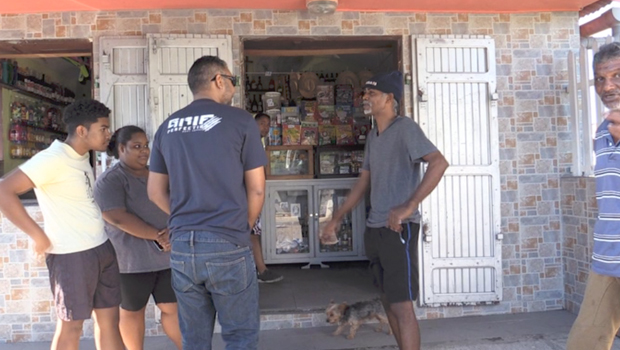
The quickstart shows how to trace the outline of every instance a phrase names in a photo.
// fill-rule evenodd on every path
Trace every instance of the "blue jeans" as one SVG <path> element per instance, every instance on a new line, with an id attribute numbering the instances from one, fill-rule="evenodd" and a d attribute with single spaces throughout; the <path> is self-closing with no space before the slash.
<path id="1" fill-rule="evenodd" d="M 172 285 L 178 300 L 178 310 L 184 350 L 210 350 L 215 322 L 216 312 L 222 329 L 222 334 L 227 350 L 246 350 L 257 349 L 259 337 L 260 319 L 258 300 L 258 287 L 255 265 L 250 247 L 240 247 L 225 240 L 210 232 L 202 231 L 177 231 L 172 234 L 171 241 L 172 245 L 171 252 Z"/>

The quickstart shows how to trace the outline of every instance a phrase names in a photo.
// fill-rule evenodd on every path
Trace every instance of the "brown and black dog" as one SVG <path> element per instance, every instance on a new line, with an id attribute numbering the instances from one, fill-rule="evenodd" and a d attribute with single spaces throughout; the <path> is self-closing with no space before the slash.
<path id="1" fill-rule="evenodd" d="M 337 304 L 332 300 L 326 309 L 327 322 L 331 324 L 337 324 L 339 325 L 333 335 L 340 335 L 348 324 L 350 328 L 348 339 L 353 339 L 358 328 L 364 323 L 375 318 L 379 321 L 379 325 L 376 331 L 381 332 L 383 329 L 382 325 L 386 324 L 388 328 L 388 334 L 392 334 L 381 300 L 377 298 L 371 301 L 367 301 L 357 302 L 349 306 L 345 303 Z"/>

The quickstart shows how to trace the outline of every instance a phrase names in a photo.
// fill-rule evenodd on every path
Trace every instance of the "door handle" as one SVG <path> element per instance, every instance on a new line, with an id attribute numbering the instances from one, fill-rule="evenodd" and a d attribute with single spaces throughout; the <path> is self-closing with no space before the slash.
<path id="1" fill-rule="evenodd" d="M 432 237 L 430 227 L 428 222 L 424 222 L 422 225 L 422 231 L 424 239 L 424 242 L 429 243 L 432 241 Z"/>

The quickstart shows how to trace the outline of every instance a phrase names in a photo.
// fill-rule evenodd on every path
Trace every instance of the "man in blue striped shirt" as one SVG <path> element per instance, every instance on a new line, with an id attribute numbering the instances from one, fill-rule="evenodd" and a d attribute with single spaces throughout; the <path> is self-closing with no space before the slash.
<path id="1" fill-rule="evenodd" d="M 596 191 L 599 213 L 594 230 L 594 244 L 592 260 L 592 270 L 589 276 L 584 297 L 578 317 L 570 332 L 566 350 L 609 350 L 613 344 L 614 336 L 620 327 L 620 141 L 620 43 L 611 43 L 601 47 L 593 59 L 595 89 L 605 106 L 611 110 L 598 128 L 594 140 L 594 146 L 596 157 L 595 175 L 596 179 Z"/>

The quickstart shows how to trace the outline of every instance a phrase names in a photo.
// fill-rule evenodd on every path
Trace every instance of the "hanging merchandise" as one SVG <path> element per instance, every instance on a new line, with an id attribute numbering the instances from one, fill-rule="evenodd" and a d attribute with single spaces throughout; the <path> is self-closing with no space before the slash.
<path id="1" fill-rule="evenodd" d="M 316 88 L 319 83 L 319 77 L 315 73 L 311 72 L 307 72 L 302 74 L 301 78 L 299 81 L 299 91 L 304 98 L 310 99 L 315 98 Z"/>
<path id="2" fill-rule="evenodd" d="M 350 85 L 353 89 L 357 89 L 360 85 L 359 84 L 360 82 L 358 77 L 354 72 L 350 71 L 344 71 L 338 75 L 338 77 L 335 82 L 336 84 L 343 85 Z"/>

